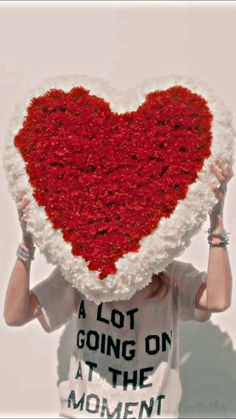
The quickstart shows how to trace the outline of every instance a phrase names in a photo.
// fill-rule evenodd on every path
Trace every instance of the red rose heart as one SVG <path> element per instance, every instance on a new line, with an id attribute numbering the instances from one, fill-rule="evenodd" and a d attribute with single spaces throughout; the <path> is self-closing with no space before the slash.
<path id="1" fill-rule="evenodd" d="M 204 98 L 179 84 L 163 91 L 154 91 L 146 95 L 145 101 L 134 111 L 119 114 L 111 111 L 109 104 L 103 99 L 89 93 L 89 90 L 82 87 L 74 87 L 68 92 L 58 89 L 51 89 L 41 96 L 33 98 L 27 109 L 28 113 L 21 128 L 13 141 L 24 159 L 35 199 L 39 205 L 44 207 L 47 215 L 55 229 L 62 229 L 64 240 L 71 243 L 73 254 L 82 256 L 88 263 L 89 270 L 98 270 L 100 279 L 117 272 L 115 262 L 127 252 L 139 250 L 141 238 L 153 232 L 162 217 L 170 217 L 179 201 L 185 198 L 189 185 L 193 183 L 202 167 L 205 159 L 210 156 L 212 115 Z"/>

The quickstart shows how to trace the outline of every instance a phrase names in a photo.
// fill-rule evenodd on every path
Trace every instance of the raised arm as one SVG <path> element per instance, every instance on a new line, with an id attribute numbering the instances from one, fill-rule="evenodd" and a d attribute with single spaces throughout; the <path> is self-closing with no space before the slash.
<path id="1" fill-rule="evenodd" d="M 200 288 L 196 296 L 196 308 L 200 310 L 208 310 L 214 312 L 221 312 L 227 309 L 231 305 L 232 285 L 232 277 L 229 257 L 227 247 L 209 247 L 208 270 L 208 274 L 207 285 L 203 284 Z M 217 160 L 211 165 L 211 169 L 220 182 L 220 186 L 218 189 L 215 183 L 212 184 L 212 189 L 216 196 L 218 201 L 210 215 L 210 227 L 215 229 L 218 232 L 224 232 L 224 222 L 223 211 L 226 193 L 227 191 L 227 182 L 232 178 L 234 174 L 231 166 L 219 159 L 215 159 Z M 212 243 L 218 243 L 222 240 L 217 237 L 212 237 Z"/>
<path id="2" fill-rule="evenodd" d="M 7 289 L 4 305 L 4 319 L 7 325 L 12 326 L 21 326 L 37 317 L 41 316 L 42 321 L 44 321 L 42 311 L 37 298 L 34 294 L 30 292 L 29 286 L 30 282 L 30 274 L 31 260 L 25 262 L 17 257 L 14 266 L 12 270 Z M 22 244 L 30 250 L 34 245 L 32 234 L 26 231 L 26 224 L 24 219 L 23 210 L 28 201 L 23 200 L 18 207 L 18 213 L 22 231 Z"/>

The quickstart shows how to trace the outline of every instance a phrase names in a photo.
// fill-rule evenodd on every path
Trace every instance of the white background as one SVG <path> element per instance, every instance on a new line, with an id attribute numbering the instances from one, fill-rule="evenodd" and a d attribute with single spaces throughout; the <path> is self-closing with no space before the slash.
<path id="1" fill-rule="evenodd" d="M 0 84 L 1 88 L 0 105 L 0 145 L 2 154 L 7 124 L 16 101 L 20 100 L 27 90 L 46 77 L 69 74 L 83 74 L 103 78 L 119 89 L 124 90 L 149 77 L 172 74 L 195 76 L 205 81 L 218 93 L 235 115 L 236 104 L 235 89 L 236 60 L 235 55 L 236 31 L 236 4 L 231 2 L 153 2 L 0 2 Z M 233 284 L 232 306 L 226 312 L 213 314 L 211 322 L 204 324 L 191 323 L 182 326 L 181 370 L 185 396 L 182 403 L 181 412 L 187 415 L 219 417 L 236 417 L 235 391 L 236 377 L 236 331 L 235 324 L 236 290 Z M 59 405 L 56 386 L 58 362 L 57 352 L 63 329 L 47 335 L 36 320 L 21 328 L 5 326 L 2 314 L 0 320 L 1 344 L 0 417 L 58 417 Z M 0 224 L 1 228 L 0 250 L 1 308 L 3 303 L 10 274 L 15 262 L 15 253 L 21 234 L 15 203 L 9 193 L 2 166 L 0 170 L 1 190 Z M 225 206 L 225 229 L 231 233 L 228 250 L 234 279 L 236 270 L 235 250 L 236 246 L 235 204 L 236 200 L 235 177 L 230 181 Z M 191 245 L 179 259 L 193 263 L 199 270 L 207 270 L 208 256 L 207 236 L 204 232 L 209 226 L 207 221 L 199 234 L 194 237 Z M 53 268 L 37 250 L 31 270 L 31 286 L 44 279 Z"/>

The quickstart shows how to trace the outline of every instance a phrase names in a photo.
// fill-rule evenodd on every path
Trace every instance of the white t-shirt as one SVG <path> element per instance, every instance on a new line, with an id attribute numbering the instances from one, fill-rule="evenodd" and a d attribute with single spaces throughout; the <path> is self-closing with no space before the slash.
<path id="1" fill-rule="evenodd" d="M 198 271 L 192 264 L 174 260 L 165 269 L 171 277 L 171 289 L 162 302 L 157 296 L 148 298 L 153 281 L 136 293 L 130 300 L 114 301 L 97 305 L 80 293 L 67 281 L 63 277 L 57 266 L 48 278 L 35 286 L 32 290 L 38 298 L 50 331 L 54 331 L 70 320 L 74 319 L 75 329 L 73 334 L 72 351 L 68 378 L 59 384 L 60 415 L 64 417 L 77 418 L 112 418 L 116 419 L 178 417 L 178 409 L 182 394 L 179 372 L 179 320 L 194 320 L 195 304 L 195 296 L 201 284 L 207 281 L 207 273 Z M 75 294 L 79 295 L 79 304 L 76 311 Z"/>

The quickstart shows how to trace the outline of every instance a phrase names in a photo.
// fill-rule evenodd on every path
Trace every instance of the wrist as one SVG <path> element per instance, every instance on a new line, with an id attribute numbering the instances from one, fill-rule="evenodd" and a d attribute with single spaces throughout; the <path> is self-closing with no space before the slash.
<path id="1" fill-rule="evenodd" d="M 34 248 L 34 242 L 32 238 L 27 238 L 23 236 L 21 242 L 22 246 L 23 245 L 30 250 Z"/>
<path id="2" fill-rule="evenodd" d="M 36 246 L 31 246 L 29 247 L 27 242 L 26 244 L 24 240 L 22 240 L 19 244 L 16 252 L 17 256 L 25 263 L 30 263 L 29 261 L 34 259 L 35 252 L 36 250 Z"/>
<path id="3" fill-rule="evenodd" d="M 225 230 L 223 222 L 223 216 L 218 214 L 217 215 L 217 222 L 214 221 L 216 220 L 211 218 L 211 225 L 207 232 L 209 233 L 208 237 L 208 241 L 212 248 L 214 246 L 221 247 L 225 247 L 229 242 L 228 234 Z"/>
<path id="4" fill-rule="evenodd" d="M 210 214 L 210 228 L 218 230 L 224 230 L 224 225 L 223 212 L 219 213 L 219 212 L 215 213 Z"/>

